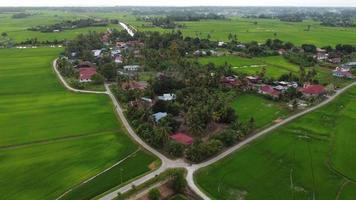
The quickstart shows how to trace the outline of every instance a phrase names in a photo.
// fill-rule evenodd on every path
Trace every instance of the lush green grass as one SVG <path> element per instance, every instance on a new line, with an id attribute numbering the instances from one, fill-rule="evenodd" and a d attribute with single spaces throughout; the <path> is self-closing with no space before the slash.
<path id="1" fill-rule="evenodd" d="M 117 165 L 105 173 L 90 181 L 85 184 L 80 186 L 72 192 L 70 192 L 61 199 L 72 200 L 70 199 L 81 200 L 90 199 L 99 195 L 115 187 L 125 183 L 130 180 L 134 177 L 141 175 L 149 170 L 148 165 L 154 161 L 152 157 L 148 157 L 144 152 L 140 151 L 129 158 L 123 162 Z M 137 167 L 137 163 L 139 163 L 140 167 Z"/>
<path id="2" fill-rule="evenodd" d="M 114 113 L 110 99 L 104 95 L 79 94 L 71 93 L 63 88 L 52 70 L 51 63 L 62 49 L 44 48 L 23 50 L 15 49 L 6 49 L 0 50 L 0 156 L 1 163 L 0 168 L 0 194 L 3 199 L 54 199 L 73 186 L 78 184 L 105 169 L 137 150 L 137 146 L 126 136 Z M 147 165 L 155 159 L 141 151 L 137 156 L 122 163 L 123 168 L 137 167 L 131 172 L 126 172 L 125 180 L 131 179 L 149 170 Z M 90 189 L 90 194 L 98 194 L 118 183 L 109 180 L 110 184 L 103 184 L 105 178 L 111 176 L 104 174 L 101 179 L 94 180 L 100 182 Z"/>
<path id="3" fill-rule="evenodd" d="M 297 73 L 299 72 L 299 68 L 297 65 L 289 63 L 288 61 L 281 56 L 260 57 L 258 58 L 247 58 L 236 56 L 230 56 L 208 57 L 199 58 L 199 61 L 203 64 L 213 63 L 218 66 L 222 66 L 226 63 L 231 65 L 234 71 L 246 74 L 251 75 L 259 74 L 262 70 L 264 66 L 266 70 L 266 76 L 275 78 L 279 78 L 281 75 L 286 74 L 290 72 Z"/>
<path id="4" fill-rule="evenodd" d="M 245 123 L 249 121 L 252 116 L 255 121 L 255 127 L 260 128 L 269 124 L 280 117 L 284 117 L 288 115 L 288 110 L 277 103 L 271 100 L 265 98 L 258 95 L 249 94 L 245 94 L 238 97 L 232 104 L 232 106 L 235 110 L 238 116 L 239 120 Z"/>
<path id="5" fill-rule="evenodd" d="M 237 195 L 245 196 L 245 199 L 335 199 L 340 192 L 340 199 L 351 199 L 355 197 L 356 191 L 355 185 L 350 183 L 346 185 L 344 189 L 340 190 L 341 186 L 344 182 L 346 177 L 354 181 L 356 180 L 356 163 L 354 157 L 356 150 L 355 146 L 356 136 L 353 132 L 356 115 L 356 87 L 354 87 L 328 105 L 302 117 L 256 141 L 252 144 L 221 161 L 199 171 L 196 178 L 200 186 L 215 199 L 236 199 Z"/>

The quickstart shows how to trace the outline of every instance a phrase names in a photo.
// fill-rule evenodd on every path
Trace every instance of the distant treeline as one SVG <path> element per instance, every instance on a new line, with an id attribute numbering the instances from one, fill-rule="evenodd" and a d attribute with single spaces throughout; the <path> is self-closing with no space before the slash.
<path id="1" fill-rule="evenodd" d="M 341 27 L 356 27 L 356 24 L 352 21 L 356 19 L 356 11 L 350 10 L 342 10 L 344 11 L 336 12 L 309 12 L 285 13 L 276 15 L 274 14 L 261 14 L 257 16 L 251 15 L 247 16 L 247 18 L 251 18 L 274 19 L 278 19 L 282 21 L 293 22 L 301 22 L 306 19 L 312 19 L 318 21 L 320 21 L 320 24 L 324 26 Z"/>
<path id="2" fill-rule="evenodd" d="M 114 20 L 102 19 L 97 19 L 87 18 L 89 19 L 70 20 L 55 24 L 49 25 L 42 25 L 29 28 L 28 30 L 33 31 L 47 32 L 51 32 L 67 30 L 71 29 L 88 27 L 93 26 L 106 26 L 110 23 L 118 23 L 118 20 L 112 19 Z"/>
<path id="3" fill-rule="evenodd" d="M 181 12 L 176 12 L 169 14 L 164 17 L 150 16 L 141 16 L 137 17 L 137 21 L 142 21 L 151 22 L 153 26 L 155 26 L 163 28 L 183 28 L 184 26 L 185 25 L 175 23 L 175 22 L 184 21 L 198 21 L 202 20 L 213 19 L 217 20 L 220 19 L 225 19 L 225 16 L 212 13 L 207 13 L 201 14 L 203 13 L 189 12 L 183 11 Z M 138 14 L 138 11 L 133 13 Z"/>
<path id="4" fill-rule="evenodd" d="M 17 19 L 24 18 L 31 16 L 31 14 L 27 13 L 15 13 L 17 14 L 13 14 L 12 17 L 13 19 Z"/>

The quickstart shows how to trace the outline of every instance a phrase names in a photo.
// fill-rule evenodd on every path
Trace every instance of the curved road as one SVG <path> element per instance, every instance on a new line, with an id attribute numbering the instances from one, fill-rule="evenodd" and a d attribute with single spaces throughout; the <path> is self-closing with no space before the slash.
<path id="1" fill-rule="evenodd" d="M 122 108 L 114 96 L 109 87 L 109 84 L 105 84 L 106 91 L 102 92 L 98 91 L 80 90 L 71 87 L 60 74 L 56 66 L 56 59 L 53 63 L 53 68 L 59 78 L 65 87 L 69 90 L 76 92 L 83 93 L 104 94 L 108 95 L 111 99 L 115 107 L 115 111 L 116 111 L 120 119 L 127 130 L 128 134 L 140 145 L 147 150 L 162 160 L 162 165 L 156 170 L 142 177 L 137 179 L 126 185 L 107 194 L 100 198 L 102 200 L 111 200 L 117 197 L 118 192 L 123 193 L 129 191 L 133 185 L 138 186 L 151 179 L 170 168 L 185 168 L 187 171 L 187 177 L 186 177 L 189 187 L 199 195 L 202 199 L 206 200 L 210 199 L 205 193 L 201 191 L 195 183 L 193 176 L 195 172 L 201 168 L 205 167 L 214 163 L 224 158 L 234 152 L 242 148 L 255 140 L 268 133 L 294 120 L 327 104 L 332 101 L 338 96 L 344 92 L 351 87 L 356 85 L 356 81 L 343 88 L 337 91 L 334 95 L 330 97 L 326 100 L 319 104 L 287 118 L 282 122 L 269 127 L 255 134 L 243 141 L 229 148 L 225 151 L 215 157 L 208 160 L 202 163 L 192 165 L 181 159 L 175 160 L 170 159 L 166 157 L 162 154 L 144 142 L 134 131 L 128 122 L 123 112 Z M 126 30 L 130 30 L 127 26 L 123 26 Z"/>

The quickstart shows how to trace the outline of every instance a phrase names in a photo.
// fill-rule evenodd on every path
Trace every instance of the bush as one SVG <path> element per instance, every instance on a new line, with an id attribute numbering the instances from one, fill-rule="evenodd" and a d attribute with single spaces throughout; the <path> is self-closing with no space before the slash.
<path id="1" fill-rule="evenodd" d="M 179 157 L 183 156 L 184 151 L 184 147 L 183 145 L 173 141 L 170 141 L 167 145 L 167 150 L 170 155 L 175 157 Z"/>
<path id="2" fill-rule="evenodd" d="M 101 74 L 97 73 L 96 74 L 92 76 L 92 79 L 93 83 L 99 85 L 99 84 L 103 84 L 104 82 L 104 78 Z"/>
<path id="3" fill-rule="evenodd" d="M 215 139 L 221 141 L 224 145 L 225 146 L 230 146 L 234 144 L 237 140 L 238 139 L 236 134 L 235 134 L 233 130 L 226 130 L 217 135 L 213 137 Z"/>
<path id="4" fill-rule="evenodd" d="M 149 200 L 159 200 L 160 198 L 160 191 L 156 188 L 152 189 L 151 189 L 148 194 L 148 196 Z"/>
<path id="5" fill-rule="evenodd" d="M 173 176 L 172 185 L 172 189 L 177 193 L 181 193 L 186 188 L 187 184 L 186 180 L 182 171 L 177 171 L 171 176 Z"/>

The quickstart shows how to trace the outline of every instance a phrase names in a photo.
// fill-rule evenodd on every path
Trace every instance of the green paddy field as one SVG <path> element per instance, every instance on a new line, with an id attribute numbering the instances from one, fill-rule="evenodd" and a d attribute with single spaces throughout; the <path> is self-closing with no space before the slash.
<path id="1" fill-rule="evenodd" d="M 354 129 L 354 123 L 356 119 L 356 87 L 353 87 L 329 104 L 311 113 L 306 115 L 252 143 L 243 149 L 212 165 L 198 171 L 195 178 L 202 189 L 214 199 L 224 199 L 228 200 L 237 198 L 249 200 L 258 199 L 272 200 L 279 199 L 321 199 L 326 200 L 331 199 L 348 200 L 354 199 L 356 194 L 356 162 L 354 158 L 356 151 L 355 145 L 356 137 Z"/>
<path id="2" fill-rule="evenodd" d="M 129 138 L 125 133 L 114 113 L 110 99 L 104 95 L 78 94 L 67 91 L 59 82 L 51 66 L 53 59 L 63 50 L 54 48 L 39 48 L 37 49 L 0 49 L 0 178 L 0 199 L 15 200 L 42 199 L 55 199 L 67 190 L 118 162 L 129 155 L 133 155 L 113 169 L 68 194 L 72 199 L 91 198 L 104 192 L 109 189 L 149 171 L 149 165 L 157 159 L 140 150 Z M 120 176 L 120 172 L 125 174 Z"/>
<path id="3" fill-rule="evenodd" d="M 265 98 L 259 95 L 253 94 L 241 94 L 232 102 L 232 106 L 236 112 L 238 116 L 238 118 L 241 122 L 246 123 L 251 119 L 249 118 L 254 118 L 255 122 L 255 128 L 258 129 L 262 128 L 270 124 L 279 118 L 284 118 L 288 115 L 290 111 L 285 107 L 274 101 Z"/>
<path id="4" fill-rule="evenodd" d="M 320 47 L 328 45 L 334 46 L 339 43 L 356 45 L 356 28 L 328 27 L 319 25 L 319 22 L 308 20 L 301 22 L 283 22 L 276 19 L 248 19 L 235 17 L 227 20 L 204 20 L 191 22 L 187 21 L 178 23 L 185 24 L 185 28 L 180 29 L 185 36 L 207 38 L 209 34 L 212 40 L 228 41 L 228 34 L 236 34 L 238 41 L 247 42 L 251 41 L 264 42 L 268 39 L 272 39 L 277 38 L 284 41 L 288 41 L 294 43 L 295 45 L 299 45 L 307 43 L 314 44 Z M 144 30 L 170 32 L 172 29 L 164 29 L 153 27 L 143 27 L 144 22 L 137 22 L 131 22 L 135 26 L 140 30 Z M 311 27 L 310 31 L 305 31 L 305 30 L 309 24 Z"/>

